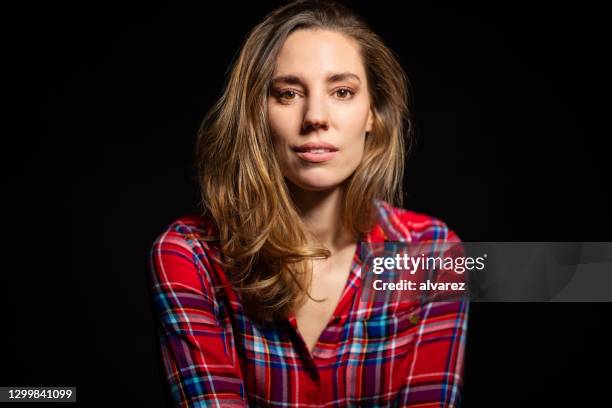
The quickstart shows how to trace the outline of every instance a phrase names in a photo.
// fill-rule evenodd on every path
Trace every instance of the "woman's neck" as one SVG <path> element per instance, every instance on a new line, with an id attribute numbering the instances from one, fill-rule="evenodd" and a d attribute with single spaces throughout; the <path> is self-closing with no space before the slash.
<path id="1" fill-rule="evenodd" d="M 333 254 L 346 246 L 356 242 L 356 237 L 352 237 L 345 229 L 342 222 L 342 204 L 344 193 L 344 188 L 340 187 L 324 191 L 310 191 L 304 190 L 289 183 L 289 189 L 293 199 L 301 213 L 302 219 L 314 236 L 318 243 L 325 245 Z"/>

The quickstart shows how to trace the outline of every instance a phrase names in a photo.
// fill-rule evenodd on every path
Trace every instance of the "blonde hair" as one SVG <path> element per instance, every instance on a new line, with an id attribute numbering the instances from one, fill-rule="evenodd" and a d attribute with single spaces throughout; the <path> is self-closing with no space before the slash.
<path id="1" fill-rule="evenodd" d="M 323 247 L 313 247 L 308 244 L 309 231 L 299 216 L 299 211 L 292 200 L 274 153 L 267 117 L 267 99 L 278 53 L 289 35 L 299 29 L 322 29 L 335 31 L 353 38 L 359 45 L 366 72 L 374 120 L 373 126 L 366 138 L 363 160 L 347 182 L 342 213 L 344 227 L 355 236 L 368 232 L 375 224 L 374 200 L 380 199 L 398 206 L 402 206 L 402 183 L 405 155 L 405 138 L 410 139 L 412 134 L 412 120 L 408 105 L 408 78 L 393 53 L 359 16 L 342 5 L 333 1 L 299 0 L 280 7 L 269 14 L 247 36 L 233 64 L 222 95 L 204 118 L 197 137 L 195 158 L 202 198 L 203 213 L 214 220 L 220 234 L 208 239 L 219 240 L 227 275 L 242 299 L 245 311 L 260 321 L 271 321 L 287 316 L 292 307 L 302 304 L 308 292 L 311 273 L 308 261 L 315 258 L 330 257 L 330 251 Z"/>

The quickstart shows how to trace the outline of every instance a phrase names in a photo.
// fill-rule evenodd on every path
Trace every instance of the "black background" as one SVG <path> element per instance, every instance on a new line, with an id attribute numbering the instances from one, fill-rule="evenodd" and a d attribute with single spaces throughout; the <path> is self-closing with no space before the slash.
<path id="1" fill-rule="evenodd" d="M 6 102 L 3 144 L 4 238 L 1 280 L 3 329 L 0 359 L 0 386 L 78 386 L 79 406 L 164 406 L 168 404 L 150 309 L 147 284 L 147 253 L 155 237 L 172 219 L 197 211 L 198 193 L 191 160 L 195 133 L 202 117 L 220 94 L 228 66 L 249 29 L 281 2 L 215 3 L 203 1 L 190 6 L 176 2 L 163 5 L 92 2 L 85 4 L 28 4 L 5 13 L 4 84 Z M 587 7 L 518 5 L 434 7 L 415 3 L 350 1 L 397 54 L 412 83 L 418 142 L 406 168 L 407 207 L 442 218 L 466 241 L 610 241 L 609 163 L 605 142 L 609 138 L 605 57 L 608 52 L 603 11 Z M 490 406 L 577 405 L 607 400 L 605 384 L 610 360 L 609 336 L 610 304 L 600 303 L 473 303 L 469 320 L 464 396 L 464 407 Z"/>

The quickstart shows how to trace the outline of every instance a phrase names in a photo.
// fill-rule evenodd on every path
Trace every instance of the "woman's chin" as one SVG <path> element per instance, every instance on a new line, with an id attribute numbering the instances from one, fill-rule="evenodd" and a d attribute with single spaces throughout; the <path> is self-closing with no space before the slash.
<path id="1" fill-rule="evenodd" d="M 318 192 L 332 190 L 338 188 L 343 184 L 343 180 L 329 179 L 323 179 L 319 178 L 315 179 L 303 178 L 291 180 L 292 184 L 293 184 L 303 190 L 310 191 L 316 191 Z"/>

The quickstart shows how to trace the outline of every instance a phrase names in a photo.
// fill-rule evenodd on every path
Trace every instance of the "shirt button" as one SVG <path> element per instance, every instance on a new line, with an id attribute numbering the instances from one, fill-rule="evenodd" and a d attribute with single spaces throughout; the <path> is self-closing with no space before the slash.
<path id="1" fill-rule="evenodd" d="M 415 313 L 409 316 L 409 321 L 413 324 L 417 324 L 420 320 L 420 319 L 419 315 Z"/>

